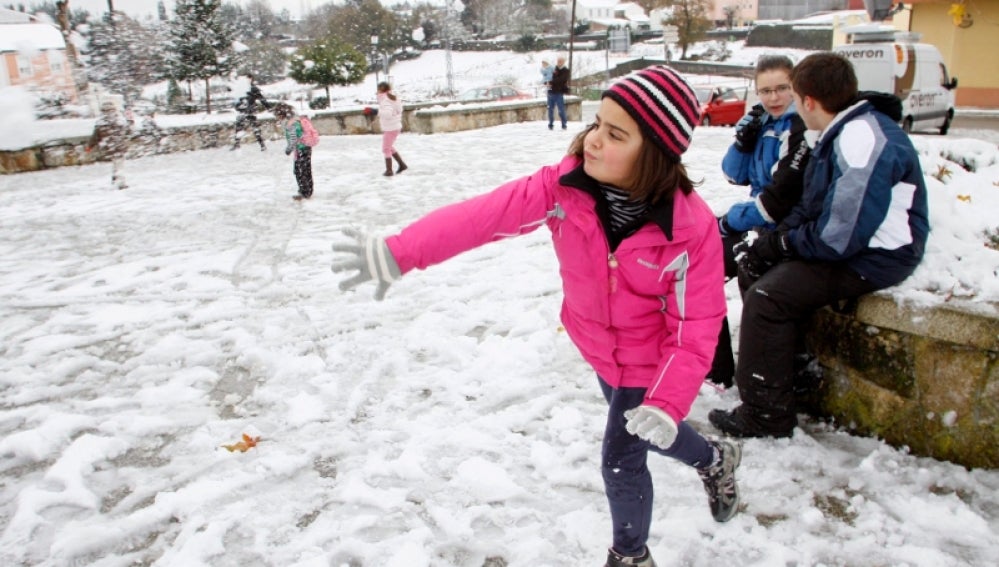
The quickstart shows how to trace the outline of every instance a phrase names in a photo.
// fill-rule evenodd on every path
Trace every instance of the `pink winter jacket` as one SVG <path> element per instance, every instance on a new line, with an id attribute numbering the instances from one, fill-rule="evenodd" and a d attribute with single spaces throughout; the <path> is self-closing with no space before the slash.
<path id="1" fill-rule="evenodd" d="M 396 131 L 402 129 L 403 104 L 400 98 L 397 96 L 396 100 L 392 100 L 387 92 L 377 93 L 377 99 L 379 107 L 379 111 L 378 115 L 380 128 L 384 132 Z"/>
<path id="2" fill-rule="evenodd" d="M 662 228 L 652 221 L 624 240 L 612 255 L 605 233 L 595 210 L 595 199 L 583 189 L 563 185 L 559 178 L 582 165 L 580 160 L 570 155 L 556 165 L 546 166 L 532 175 L 506 183 L 489 193 L 433 211 L 385 241 L 404 275 L 414 268 L 423 269 L 489 242 L 530 232 L 545 224 L 550 229 L 565 291 L 560 319 L 574 343 L 599 376 L 612 386 L 647 388 L 645 403 L 660 407 L 678 423 L 685 418 L 710 367 L 726 306 L 721 241 L 712 211 L 695 191 L 688 196 L 677 190 L 673 202 L 672 240 L 668 240 Z"/>

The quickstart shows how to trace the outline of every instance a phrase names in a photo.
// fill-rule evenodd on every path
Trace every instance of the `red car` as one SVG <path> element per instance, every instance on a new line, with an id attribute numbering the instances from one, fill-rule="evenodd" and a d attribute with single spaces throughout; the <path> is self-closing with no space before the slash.
<path id="1" fill-rule="evenodd" d="M 700 124 L 705 125 L 735 125 L 744 115 L 746 111 L 746 95 L 749 87 L 694 87 L 701 105 L 701 113 Z"/>
<path id="2" fill-rule="evenodd" d="M 495 86 L 474 88 L 464 92 L 459 96 L 459 100 L 466 102 L 481 101 L 498 101 L 523 100 L 535 98 L 531 95 L 507 85 L 497 85 Z"/>

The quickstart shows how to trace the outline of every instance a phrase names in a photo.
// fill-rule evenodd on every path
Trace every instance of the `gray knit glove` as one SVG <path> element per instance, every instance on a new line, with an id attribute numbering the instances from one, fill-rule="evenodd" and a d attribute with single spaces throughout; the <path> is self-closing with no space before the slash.
<path id="1" fill-rule="evenodd" d="M 389 285 L 401 276 L 401 272 L 395 259 L 388 248 L 383 238 L 366 235 L 354 229 L 342 229 L 345 235 L 355 240 L 354 244 L 333 244 L 331 249 L 335 252 L 342 252 L 352 255 L 332 264 L 331 268 L 334 273 L 357 270 L 358 274 L 339 283 L 339 288 L 345 291 L 351 289 L 364 282 L 371 280 L 376 280 L 378 284 L 374 296 L 375 300 L 382 301 Z"/>
<path id="2" fill-rule="evenodd" d="M 678 431 L 677 425 L 667 413 L 658 407 L 647 405 L 642 405 L 624 412 L 626 420 L 626 431 L 662 449 L 668 449 L 675 441 Z"/>

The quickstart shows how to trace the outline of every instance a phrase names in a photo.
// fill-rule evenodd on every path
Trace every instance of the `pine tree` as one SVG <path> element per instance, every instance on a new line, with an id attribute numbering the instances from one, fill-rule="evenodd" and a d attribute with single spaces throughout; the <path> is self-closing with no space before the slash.
<path id="1" fill-rule="evenodd" d="M 90 80 L 100 83 L 113 92 L 123 94 L 127 103 L 139 97 L 143 85 L 154 80 L 158 46 L 155 32 L 120 12 L 115 13 L 90 26 L 87 53 L 89 57 L 88 73 Z"/>
<path id="2" fill-rule="evenodd" d="M 203 80 L 205 88 L 206 112 L 211 113 L 211 102 L 210 79 L 214 77 L 224 77 L 230 75 L 237 67 L 239 62 L 234 46 L 234 33 L 231 26 L 225 22 L 221 16 L 221 0 L 177 0 L 175 8 L 175 18 L 170 21 L 170 42 L 168 63 L 171 77 L 179 81 Z"/>
<path id="3" fill-rule="evenodd" d="M 364 55 L 352 47 L 331 37 L 300 49 L 292 56 L 289 76 L 297 82 L 304 84 L 312 84 L 325 88 L 327 99 L 329 99 L 329 85 L 345 86 L 362 82 L 365 76 L 367 63 Z"/>

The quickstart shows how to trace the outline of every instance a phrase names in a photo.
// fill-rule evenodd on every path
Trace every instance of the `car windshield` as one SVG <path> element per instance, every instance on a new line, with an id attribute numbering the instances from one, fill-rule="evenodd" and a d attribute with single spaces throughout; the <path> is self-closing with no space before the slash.
<path id="1" fill-rule="evenodd" d="M 707 88 L 694 88 L 698 100 L 701 104 L 705 104 L 709 102 L 712 94 L 714 92 L 713 89 Z"/>
<path id="2" fill-rule="evenodd" d="M 490 97 L 488 89 L 484 88 L 480 88 L 476 89 L 472 89 L 464 92 L 460 97 L 461 100 L 475 100 L 488 98 Z"/>

